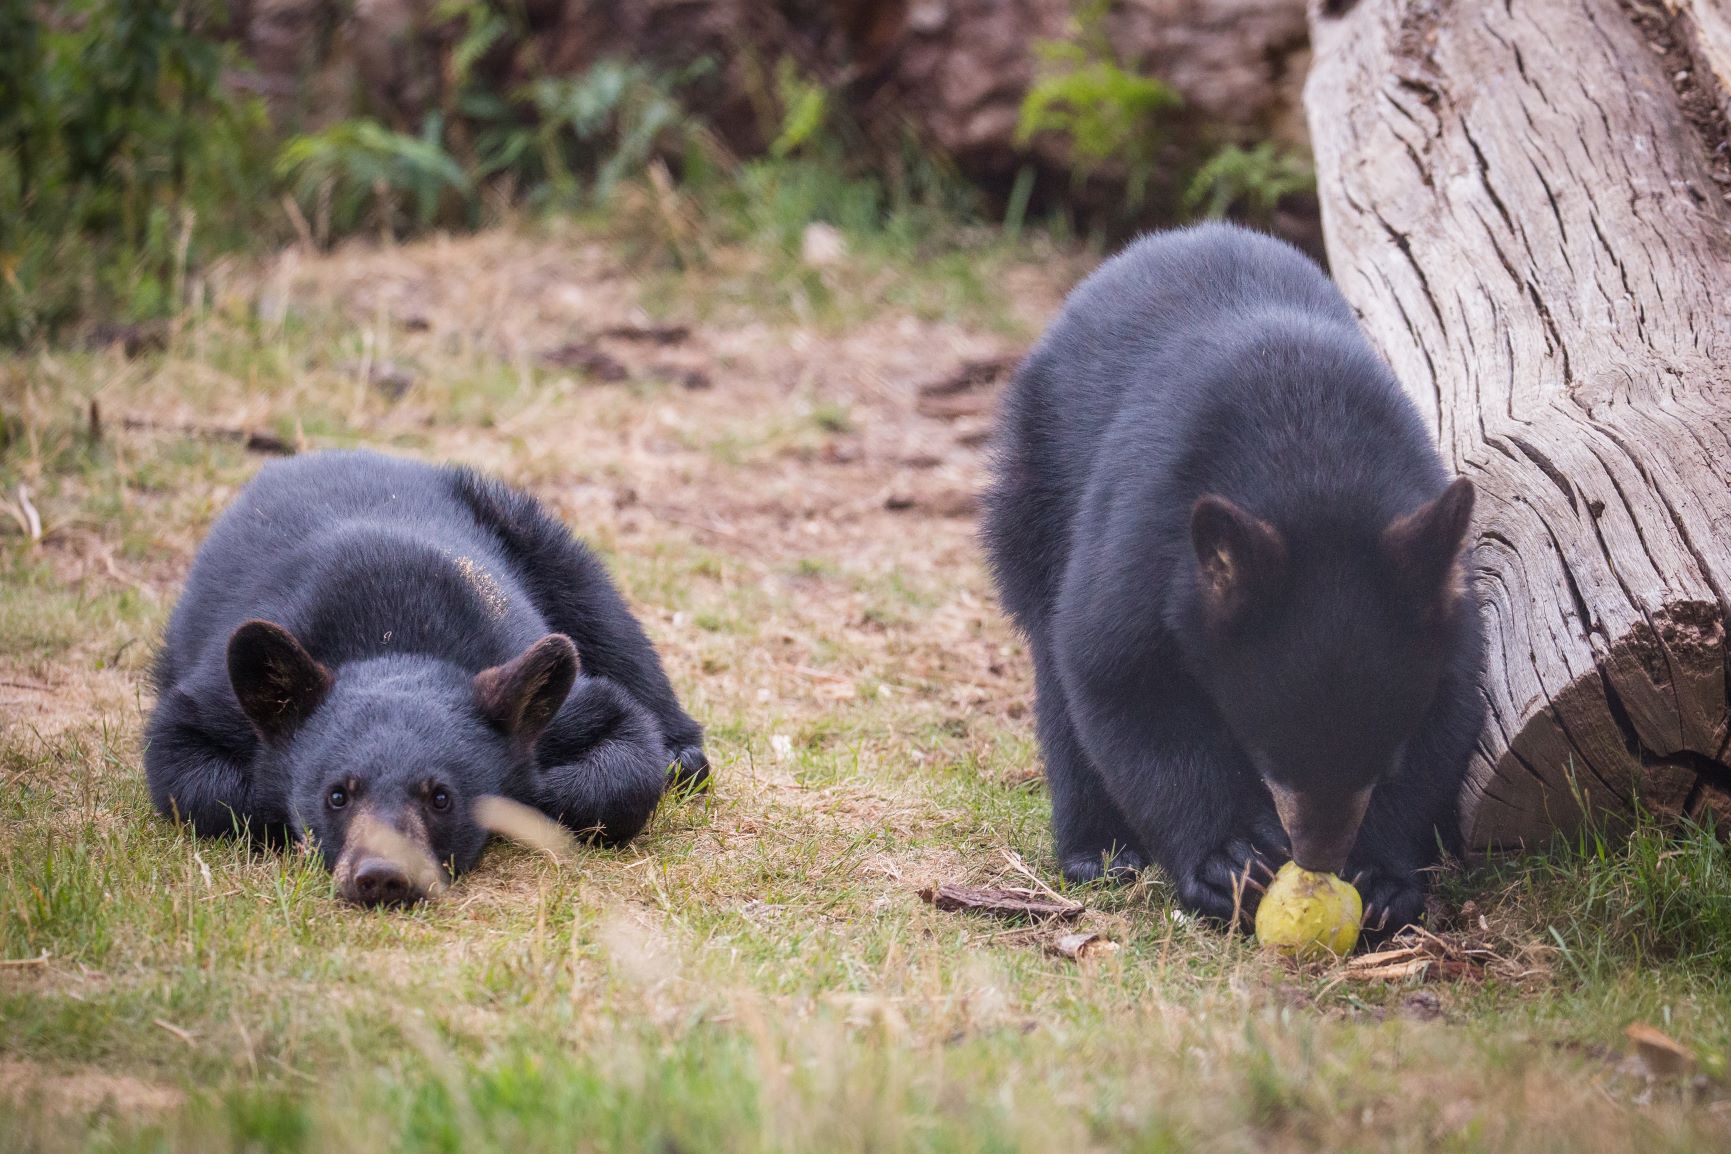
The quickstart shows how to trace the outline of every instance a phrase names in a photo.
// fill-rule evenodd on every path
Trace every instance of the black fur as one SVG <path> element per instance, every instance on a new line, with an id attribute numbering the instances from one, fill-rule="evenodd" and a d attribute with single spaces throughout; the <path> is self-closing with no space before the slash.
<path id="1" fill-rule="evenodd" d="M 156 808 L 208 835 L 227 834 L 241 824 L 269 839 L 312 836 L 333 866 L 341 857 L 351 816 L 364 808 L 423 845 L 454 874 L 472 867 L 487 837 L 469 815 L 475 797 L 497 793 L 537 807 L 575 829 L 622 842 L 646 824 L 669 779 L 706 777 L 700 729 L 679 705 L 653 648 L 597 559 L 534 499 L 462 468 L 429 466 L 367 453 L 318 453 L 265 467 L 219 520 L 203 545 L 172 618 L 155 670 L 158 701 L 147 731 L 146 770 Z"/>
<path id="2" fill-rule="evenodd" d="M 1158 862 L 1189 909 L 1228 919 L 1247 867 L 1275 867 L 1292 852 L 1265 781 L 1285 786 L 1321 813 L 1374 782 L 1364 824 L 1342 817 L 1346 877 L 1358 876 L 1371 924 L 1392 929 L 1422 916 L 1423 869 L 1458 838 L 1455 799 L 1482 722 L 1482 625 L 1459 559 L 1473 495 L 1467 482 L 1451 482 L 1416 410 L 1361 334 L 1349 306 L 1314 263 L 1284 243 L 1231 226 L 1211 225 L 1143 238 L 1088 277 L 1021 367 L 1004 403 L 983 532 L 1004 604 L 1029 640 L 1036 671 L 1036 705 L 1062 871 L 1075 882 Z M 1242 912 L 1254 910 L 1256 890 L 1242 890 Z"/>

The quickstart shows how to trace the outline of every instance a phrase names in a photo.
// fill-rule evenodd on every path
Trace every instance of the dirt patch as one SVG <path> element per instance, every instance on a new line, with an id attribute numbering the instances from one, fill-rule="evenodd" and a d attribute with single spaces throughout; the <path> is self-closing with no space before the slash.
<path id="1" fill-rule="evenodd" d="M 84 668 L 56 662 L 24 662 L 0 658 L 0 739 L 28 733 L 47 738 L 90 723 L 93 717 L 136 717 L 136 689 L 144 674 L 142 668 Z"/>
<path id="2" fill-rule="evenodd" d="M 53 1071 L 32 1062 L 0 1058 L 0 1097 L 20 1105 L 34 1105 L 56 1115 L 84 1115 L 105 1109 L 121 1115 L 162 1112 L 178 1107 L 185 1099 L 184 1093 L 178 1089 L 127 1075 L 110 1074 L 87 1069 L 69 1071 Z"/>

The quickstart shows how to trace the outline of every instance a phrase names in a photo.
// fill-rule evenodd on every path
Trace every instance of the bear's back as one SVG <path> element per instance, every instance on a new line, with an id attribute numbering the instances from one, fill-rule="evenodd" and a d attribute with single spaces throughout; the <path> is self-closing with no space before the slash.
<path id="1" fill-rule="evenodd" d="M 1347 425 L 1324 428 L 1317 418 L 1344 405 L 1405 420 L 1397 387 L 1362 337 L 1346 301 L 1314 261 L 1284 242 L 1231 225 L 1211 224 L 1144 237 L 1105 263 L 1072 292 L 1063 310 L 1021 366 L 1004 402 L 996 444 L 995 481 L 987 501 L 986 537 L 1007 604 L 1027 625 L 1036 623 L 1069 557 L 1075 521 L 1091 491 L 1100 502 L 1125 493 L 1158 522 L 1144 525 L 1154 537 L 1173 540 L 1204 480 L 1197 472 L 1229 451 L 1260 441 L 1276 452 L 1302 450 L 1330 457 L 1337 442 L 1354 436 Z M 1291 463 L 1262 461 L 1275 476 Z M 1271 372 L 1243 372 L 1250 365 L 1270 366 Z"/>
<path id="2" fill-rule="evenodd" d="M 218 520 L 202 547 L 172 617 L 157 669 L 160 689 L 201 663 L 214 663 L 233 629 L 248 618 L 263 617 L 305 634 L 304 640 L 328 660 L 346 660 L 387 644 L 446 655 L 492 658 L 540 624 L 497 544 L 453 492 L 454 470 L 363 452 L 321 452 L 271 464 L 262 470 Z"/>

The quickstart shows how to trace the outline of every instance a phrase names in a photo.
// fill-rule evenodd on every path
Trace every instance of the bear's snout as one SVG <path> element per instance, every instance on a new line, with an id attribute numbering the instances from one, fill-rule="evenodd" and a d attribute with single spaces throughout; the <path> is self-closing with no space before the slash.
<path id="1" fill-rule="evenodd" d="M 393 815 L 411 827 L 412 835 L 400 829 L 389 817 L 381 818 L 365 808 L 351 821 L 346 842 L 334 866 L 337 893 L 342 899 L 363 906 L 402 906 L 416 903 L 433 895 L 441 886 L 443 876 L 426 841 L 426 831 L 420 822 Z"/>
<path id="2" fill-rule="evenodd" d="M 386 905 L 409 905 L 423 900 L 427 895 L 396 862 L 382 857 L 369 857 L 357 863 L 342 894 L 346 900 L 365 906 Z"/>

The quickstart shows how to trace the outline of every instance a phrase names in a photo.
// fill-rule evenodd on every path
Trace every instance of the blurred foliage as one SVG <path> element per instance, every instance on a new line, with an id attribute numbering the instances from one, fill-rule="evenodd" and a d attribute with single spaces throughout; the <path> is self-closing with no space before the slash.
<path id="1" fill-rule="evenodd" d="M 822 86 L 801 76 L 794 62 L 789 58 L 783 58 L 778 64 L 776 77 L 778 93 L 783 111 L 781 127 L 770 147 L 770 154 L 777 158 L 786 157 L 814 139 L 825 124 L 828 113 L 827 92 Z"/>
<path id="2" fill-rule="evenodd" d="M 442 199 L 467 197 L 472 187 L 469 177 L 442 145 L 442 116 L 429 115 L 419 137 L 394 132 L 368 119 L 343 120 L 321 131 L 293 137 L 282 146 L 276 161 L 276 174 L 289 181 L 298 201 L 313 208 L 318 241 L 327 242 L 333 231 L 352 232 L 361 226 L 370 206 L 381 235 L 394 236 L 398 229 L 398 213 L 405 198 L 412 206 L 409 223 L 421 230 L 435 222 Z"/>
<path id="3" fill-rule="evenodd" d="M 1198 168 L 1185 194 L 1183 204 L 1186 213 L 1215 218 L 1231 215 L 1267 225 L 1283 198 L 1315 190 L 1315 172 L 1303 158 L 1266 141 L 1247 149 L 1232 143 L 1223 147 Z"/>
<path id="4" fill-rule="evenodd" d="M 855 120 L 834 81 L 807 71 L 792 57 L 740 61 L 765 146 L 758 156 L 733 156 L 686 99 L 718 66 L 710 60 L 670 74 L 637 62 L 606 58 L 570 75 L 538 69 L 521 0 L 440 0 L 435 6 L 438 98 L 417 126 L 361 117 L 314 124 L 284 139 L 274 132 L 263 105 L 223 78 L 247 66 L 225 42 L 225 0 L 0 0 L 0 345 L 62 339 L 97 320 L 124 323 L 173 316 L 196 301 L 204 273 L 221 253 L 269 246 L 295 235 L 321 248 L 355 233 L 397 239 L 435 228 L 475 228 L 513 210 L 606 211 L 659 258 L 679 265 L 702 260 L 713 243 L 760 242 L 796 259 L 809 226 L 829 224 L 861 243 L 918 247 L 981 219 L 986 196 L 925 145 L 911 122 Z M 1263 145 L 1176 154 L 1163 119 L 1181 104 L 1171 87 L 1123 67 L 1106 34 L 1107 0 L 1083 0 L 1072 39 L 1038 46 L 1046 64 L 1020 110 L 1019 140 L 1055 133 L 1068 141 L 1075 188 L 1098 176 L 1123 185 L 1124 203 L 1112 232 L 1183 214 L 1233 215 L 1266 223 L 1282 198 L 1310 187 L 1304 162 Z M 1031 164 L 1018 176 L 1003 217 L 1006 236 L 1022 231 L 1036 176 Z M 1061 202 L 1053 223 L 1068 227 Z"/>
<path id="5" fill-rule="evenodd" d="M 1077 32 L 1073 40 L 1046 42 L 1036 46 L 1046 67 L 1022 101 L 1017 132 L 1018 143 L 1025 146 L 1040 134 L 1053 133 L 1067 138 L 1073 158 L 1072 180 L 1079 185 L 1109 165 L 1122 170 L 1125 209 L 1133 214 L 1144 206 L 1164 138 L 1160 117 L 1183 103 L 1176 92 L 1161 81 L 1126 70 L 1116 58 L 1104 24 L 1110 0 L 1089 0 L 1076 12 Z"/>
<path id="6" fill-rule="evenodd" d="M 137 318 L 162 315 L 176 308 L 190 261 L 255 236 L 259 206 L 269 201 L 268 133 L 262 108 L 226 95 L 220 82 L 226 54 L 210 34 L 224 17 L 220 0 L 74 0 L 50 7 L 31 0 L 0 0 L 0 342 L 12 343 L 49 335 L 81 315 L 106 311 Z"/>
<path id="7" fill-rule="evenodd" d="M 477 66 L 495 45 L 516 33 L 508 13 L 480 0 L 449 0 L 437 10 L 459 29 L 444 69 L 450 83 L 445 109 L 427 114 L 417 135 L 393 131 L 371 120 L 346 120 L 287 140 L 277 157 L 277 174 L 286 180 L 318 243 L 373 225 L 382 236 L 404 235 L 434 226 L 467 227 L 481 223 L 481 194 L 489 187 L 538 207 L 572 208 L 604 200 L 621 181 L 641 174 L 652 158 L 678 150 L 697 127 L 674 93 L 705 69 L 663 76 L 643 66 L 605 58 L 577 75 L 539 75 L 501 94 Z"/>
<path id="8" fill-rule="evenodd" d="M 605 199 L 621 181 L 639 174 L 658 153 L 672 151 L 687 140 L 696 123 L 673 94 L 688 76 L 660 77 L 645 67 L 606 59 L 574 77 L 542 77 L 525 86 L 518 95 L 531 110 L 530 126 L 516 130 L 528 134 L 534 148 L 527 152 L 509 146 L 510 132 L 499 138 L 507 143 L 483 163 L 483 171 L 513 171 L 526 187 L 545 182 L 549 199 L 575 204 L 587 191 L 597 199 Z M 516 164 L 507 161 L 510 156 L 522 157 Z"/>
<path id="9" fill-rule="evenodd" d="M 526 82 L 504 86 L 481 66 L 501 44 L 524 42 L 527 36 L 522 5 L 511 0 L 442 0 L 433 13 L 437 19 L 451 21 L 459 31 L 447 56 L 446 143 L 478 188 L 489 181 L 535 206 L 571 208 L 605 200 L 621 181 L 639 176 L 653 157 L 678 153 L 701 128 L 677 94 L 712 70 L 707 60 L 670 74 L 615 59 L 603 59 L 575 75 L 534 74 Z M 471 201 L 468 216 L 473 224 L 478 206 Z"/>
<path id="10" fill-rule="evenodd" d="M 808 226 L 825 223 L 862 242 L 916 248 L 956 225 L 980 218 L 980 194 L 944 159 L 923 146 L 913 128 L 875 136 L 841 113 L 824 85 L 800 71 L 794 61 L 783 57 L 774 67 L 772 84 L 763 84 L 771 111 L 768 154 L 744 161 L 689 152 L 682 167 L 683 180 L 708 231 L 721 240 L 749 240 L 777 247 L 786 255 L 798 254 Z"/>

